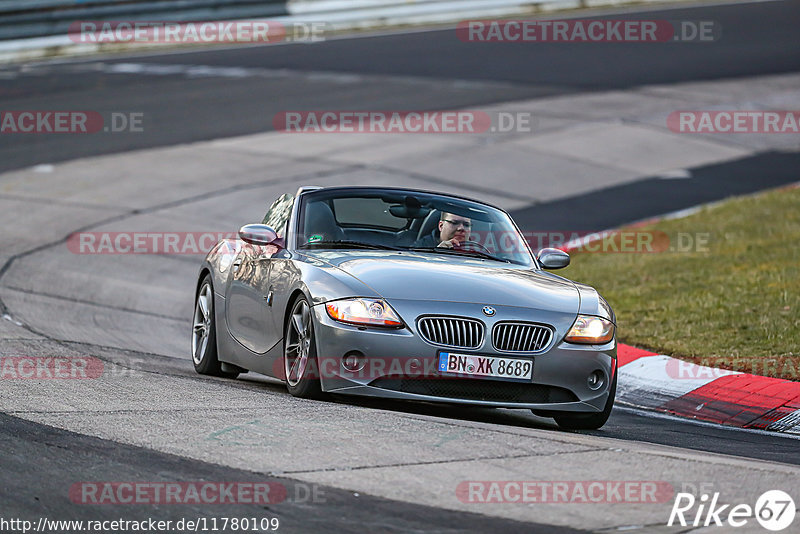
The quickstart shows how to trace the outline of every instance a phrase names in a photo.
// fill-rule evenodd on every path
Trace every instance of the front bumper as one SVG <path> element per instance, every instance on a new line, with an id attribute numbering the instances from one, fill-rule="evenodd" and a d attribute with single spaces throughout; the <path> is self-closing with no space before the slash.
<path id="1" fill-rule="evenodd" d="M 429 344 L 420 337 L 414 323 L 397 330 L 357 327 L 336 322 L 327 315 L 324 305 L 313 306 L 317 328 L 316 335 L 319 372 L 323 390 L 328 392 L 385 398 L 484 406 L 587 413 L 602 411 L 606 404 L 616 368 L 616 340 L 601 346 L 561 343 L 563 325 L 556 325 L 556 338 L 545 351 L 534 355 L 509 354 L 495 350 L 488 339 L 476 350 L 450 349 Z M 437 370 L 439 351 L 467 353 L 528 360 L 533 361 L 533 377 L 527 381 L 499 379 L 443 377 Z M 496 307 L 502 320 L 532 320 L 531 310 Z M 475 304 L 442 303 L 446 309 L 442 313 L 470 317 Z M 365 363 L 362 369 L 349 372 L 341 362 L 349 354 L 359 355 Z M 588 376 L 598 371 L 605 377 L 600 386 L 590 387 Z M 496 318 L 482 318 L 489 333 Z M 403 317 L 410 317 L 409 310 L 398 310 Z"/>

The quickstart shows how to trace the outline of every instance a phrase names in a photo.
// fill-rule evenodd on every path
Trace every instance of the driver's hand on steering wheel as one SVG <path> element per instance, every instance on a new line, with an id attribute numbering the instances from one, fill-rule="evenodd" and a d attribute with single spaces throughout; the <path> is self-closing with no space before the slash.
<path id="1" fill-rule="evenodd" d="M 443 248 L 457 248 L 461 246 L 461 242 L 456 238 L 452 238 L 452 239 L 445 241 L 440 242 L 438 246 L 436 247 Z"/>

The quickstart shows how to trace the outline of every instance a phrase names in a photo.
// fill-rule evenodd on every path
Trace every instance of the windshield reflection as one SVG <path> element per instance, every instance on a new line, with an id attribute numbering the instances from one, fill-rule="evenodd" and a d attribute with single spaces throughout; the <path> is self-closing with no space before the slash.
<path id="1" fill-rule="evenodd" d="M 434 254 L 466 256 L 527 266 L 534 264 L 529 247 L 509 216 L 503 211 L 492 206 L 461 198 L 411 190 L 368 188 L 334 188 L 302 194 L 295 247 L 302 249 L 370 249 L 410 251 Z"/>

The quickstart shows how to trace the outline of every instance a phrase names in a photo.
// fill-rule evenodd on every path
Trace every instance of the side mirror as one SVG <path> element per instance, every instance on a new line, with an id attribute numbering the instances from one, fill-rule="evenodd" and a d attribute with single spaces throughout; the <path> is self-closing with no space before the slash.
<path id="1" fill-rule="evenodd" d="M 539 251 L 538 258 L 539 263 L 546 269 L 560 269 L 568 266 L 570 262 L 570 255 L 561 250 L 553 248 L 545 248 Z"/>
<path id="2" fill-rule="evenodd" d="M 238 234 L 240 239 L 252 245 L 263 246 L 273 244 L 277 237 L 277 233 L 269 226 L 261 224 L 249 224 L 240 228 Z"/>

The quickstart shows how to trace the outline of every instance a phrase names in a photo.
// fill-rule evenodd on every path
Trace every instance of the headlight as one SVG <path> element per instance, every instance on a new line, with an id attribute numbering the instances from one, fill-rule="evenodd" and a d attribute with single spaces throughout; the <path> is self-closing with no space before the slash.
<path id="1" fill-rule="evenodd" d="M 593 316 L 579 315 L 565 338 L 566 342 L 581 344 L 605 344 L 613 339 L 615 331 L 615 325 L 610 321 L 603 318 Z"/>
<path id="2" fill-rule="evenodd" d="M 378 299 L 355 298 L 335 301 L 326 303 L 326 311 L 331 318 L 337 321 L 350 324 L 372 326 L 391 327 L 395 328 L 403 326 L 403 323 L 395 312 L 385 301 Z"/>

